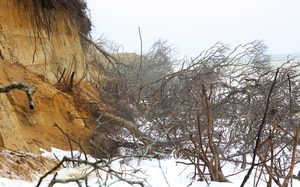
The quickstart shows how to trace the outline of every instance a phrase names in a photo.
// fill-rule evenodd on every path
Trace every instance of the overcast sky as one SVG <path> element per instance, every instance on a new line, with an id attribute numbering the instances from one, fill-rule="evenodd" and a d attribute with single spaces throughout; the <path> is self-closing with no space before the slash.
<path id="1" fill-rule="evenodd" d="M 92 35 L 94 39 L 102 35 L 116 43 L 123 46 L 124 52 L 140 52 L 140 43 L 138 29 L 140 26 L 142 35 L 144 51 L 147 51 L 153 43 L 159 39 L 168 40 L 168 43 L 175 45 L 180 56 L 194 57 L 202 51 L 207 49 L 217 42 L 220 41 L 231 46 L 232 48 L 239 44 L 250 42 L 256 40 L 264 40 L 269 49 L 268 53 L 300 53 L 300 0 L 86 0 L 91 13 L 92 24 L 94 25 Z"/>

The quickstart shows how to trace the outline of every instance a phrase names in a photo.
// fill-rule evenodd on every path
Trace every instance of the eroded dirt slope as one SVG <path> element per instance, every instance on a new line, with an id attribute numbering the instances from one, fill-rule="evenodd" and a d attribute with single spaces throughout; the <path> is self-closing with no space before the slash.
<path id="1" fill-rule="evenodd" d="M 81 142 L 84 147 L 88 147 L 89 143 L 88 142 L 89 135 L 91 134 L 92 128 L 86 128 L 88 121 L 85 121 L 85 118 L 89 118 L 89 112 L 74 103 L 73 97 L 57 89 L 54 85 L 50 84 L 44 76 L 30 71 L 20 64 L 14 62 L 14 64 L 0 60 L 0 85 L 6 85 L 12 82 L 23 82 L 35 89 L 34 100 L 36 108 L 33 110 L 29 109 L 28 100 L 25 92 L 18 90 L 14 90 L 8 93 L 0 93 L 0 104 L 2 107 L 0 110 L 0 147 L 3 147 L 18 151 L 22 151 L 40 154 L 39 147 L 50 151 L 50 147 L 54 147 L 66 150 L 70 149 L 67 139 L 57 128 L 53 126 L 55 122 L 71 137 Z"/>
<path id="2" fill-rule="evenodd" d="M 4 58 L 13 62 L 17 61 L 35 72 L 42 73 L 51 80 L 56 80 L 56 76 L 58 71 L 62 72 L 64 68 L 72 67 L 78 76 L 82 75 L 86 67 L 85 60 L 85 55 L 80 42 L 80 38 L 78 34 L 78 27 L 76 23 L 72 23 L 70 20 L 81 20 L 76 17 L 72 18 L 73 17 L 66 12 L 60 2 L 54 1 L 42 1 L 46 4 L 56 4 L 60 7 L 49 9 L 46 7 L 36 7 L 34 10 L 33 1 L 25 0 L 0 0 L 0 50 Z M 49 28 L 46 28 L 44 22 L 38 19 L 49 19 Z M 72 5 L 73 1 L 70 1 L 68 6 Z M 80 12 L 80 10 L 74 10 L 74 12 Z M 42 16 L 47 16 L 49 17 L 38 18 Z M 42 10 L 45 12 L 36 12 Z"/>
<path id="3" fill-rule="evenodd" d="M 98 81 L 100 76 L 98 71 L 100 66 L 98 62 L 100 58 L 97 53 L 89 56 L 84 52 L 85 48 L 78 32 L 86 34 L 90 31 L 90 21 L 85 14 L 86 4 L 82 0 L 66 1 L 54 1 L 0 0 L 0 86 L 8 85 L 12 82 L 23 82 L 29 85 L 36 91 L 34 95 L 35 109 L 30 110 L 26 93 L 20 90 L 14 90 L 7 93 L 0 93 L 0 149 L 15 151 L 17 156 L 19 151 L 40 155 L 40 148 L 50 151 L 50 146 L 65 150 L 71 150 L 67 139 L 53 124 L 58 124 L 62 130 L 72 138 L 78 141 L 89 154 L 90 147 L 89 138 L 95 126 L 91 119 L 93 115 L 98 115 L 98 108 L 102 106 L 97 99 L 98 95 L 94 87 L 82 81 L 77 92 L 64 91 L 66 86 L 69 82 L 70 74 L 74 72 L 74 85 L 83 77 L 88 80 L 94 77 Z M 45 168 L 37 163 L 32 165 L 29 157 L 20 156 L 21 160 L 12 159 L 11 152 L 0 151 L 0 177 L 7 177 L 11 178 L 11 174 L 27 173 L 22 180 L 31 180 L 29 173 L 44 172 Z M 56 84 L 64 69 L 67 72 L 59 85 Z M 88 63 L 85 58 L 89 58 L 93 62 Z M 93 105 L 84 105 L 90 101 Z M 29 164 L 36 169 L 31 170 Z M 77 149 L 76 144 L 72 149 Z"/>

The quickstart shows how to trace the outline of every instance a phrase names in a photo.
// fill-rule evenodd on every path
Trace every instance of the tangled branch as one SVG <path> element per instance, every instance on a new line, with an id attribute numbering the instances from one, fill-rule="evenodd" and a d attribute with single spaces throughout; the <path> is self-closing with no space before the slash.
<path id="1" fill-rule="evenodd" d="M 260 139 L 261 135 L 264 125 L 266 117 L 268 110 L 270 98 L 274 87 L 276 82 L 277 77 L 279 70 L 279 68 L 278 68 L 272 85 L 268 96 L 267 101 L 265 112 L 263 118 L 263 119 L 259 128 L 259 129 L 258 133 L 255 147 L 253 153 L 254 151 L 252 163 L 250 168 L 247 173 L 241 185 L 241 187 L 243 187 L 247 181 L 255 165 L 255 159 L 257 152 L 258 146 L 261 140 Z"/>
<path id="2" fill-rule="evenodd" d="M 55 173 L 49 185 L 50 186 L 52 186 L 56 183 L 64 183 L 75 182 L 79 185 L 77 186 L 82 186 L 80 182 L 82 180 L 84 180 L 87 185 L 88 176 L 92 173 L 97 171 L 96 170 L 104 171 L 107 175 L 110 175 L 115 177 L 119 180 L 117 181 L 122 181 L 127 183 L 130 185 L 137 185 L 144 186 L 144 182 L 142 180 L 144 179 L 137 177 L 135 177 L 136 170 L 133 171 L 133 173 L 126 173 L 125 176 L 123 172 L 119 172 L 111 168 L 110 163 L 112 162 L 108 162 L 104 160 L 101 160 L 93 162 L 85 160 L 68 158 L 69 157 L 63 157 L 63 158 L 57 165 L 47 172 L 41 177 L 40 178 L 36 186 L 37 187 L 39 187 L 44 179 L 49 175 L 60 168 L 63 164 L 63 163 L 74 162 L 78 163 L 79 164 L 83 164 L 91 166 L 93 168 L 92 170 L 81 177 L 75 177 L 67 179 L 56 179 L 57 175 L 57 173 Z"/>

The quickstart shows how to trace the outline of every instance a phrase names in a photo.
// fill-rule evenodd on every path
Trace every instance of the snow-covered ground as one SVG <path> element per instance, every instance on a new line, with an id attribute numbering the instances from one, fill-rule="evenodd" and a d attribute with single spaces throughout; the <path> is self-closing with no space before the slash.
<path id="1" fill-rule="evenodd" d="M 191 180 L 194 172 L 194 168 L 183 164 L 179 164 L 176 162 L 189 162 L 186 160 L 172 158 L 163 160 L 151 159 L 146 159 L 140 160 L 136 158 L 128 160 L 128 165 L 120 160 L 116 160 L 112 162 L 111 167 L 113 170 L 122 172 L 126 171 L 124 177 L 133 180 L 144 180 L 145 186 L 162 187 L 182 187 L 186 186 L 201 187 L 209 186 L 204 181 L 195 181 Z M 230 181 L 229 183 L 208 182 L 210 187 L 231 187 L 240 186 L 241 183 L 247 171 L 241 171 L 240 167 L 230 163 L 224 163 L 223 171 Z M 92 187 L 100 186 L 99 183 L 103 186 L 103 181 L 107 181 L 106 185 L 114 187 L 125 187 L 130 185 L 123 182 L 118 182 L 117 178 L 104 172 L 99 172 L 98 175 L 95 173 L 91 174 L 88 181 L 88 185 Z M 76 168 L 72 168 L 72 167 L 60 169 L 58 172 L 57 179 L 63 179 L 73 177 L 80 177 L 92 169 L 84 164 Z M 0 186 L 7 187 L 32 187 L 36 185 L 40 176 L 35 176 L 36 180 L 32 183 L 18 180 L 12 180 L 4 178 L 0 178 Z M 44 150 L 43 156 L 46 156 L 54 158 L 53 153 L 61 160 L 64 156 L 71 156 L 70 152 L 66 152 L 58 149 L 52 148 L 52 152 L 50 153 Z M 255 169 L 254 169 L 250 178 L 245 186 L 253 186 Z M 54 184 L 55 187 L 63 186 L 64 187 L 68 187 L 79 186 L 75 183 L 69 183 L 65 184 Z M 42 185 L 43 187 L 47 186 L 53 177 L 53 174 L 44 179 Z M 267 176 L 263 176 L 259 186 L 266 186 L 266 182 Z M 293 186 L 300 186 L 300 181 L 293 179 Z M 294 171 L 295 176 L 300 169 L 300 166 L 298 164 Z M 88 160 L 93 162 L 96 160 L 89 156 Z M 239 173 L 237 175 L 229 176 L 235 173 Z M 84 181 L 82 181 L 82 185 L 85 186 Z M 131 176 L 130 174 L 134 174 L 135 176 Z M 273 182 L 273 186 L 277 186 Z"/>

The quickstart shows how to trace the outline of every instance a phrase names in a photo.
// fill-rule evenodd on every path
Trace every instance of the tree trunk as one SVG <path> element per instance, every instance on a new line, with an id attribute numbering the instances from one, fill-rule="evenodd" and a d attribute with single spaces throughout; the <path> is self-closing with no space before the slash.
<path id="1" fill-rule="evenodd" d="M 118 126 L 125 128 L 131 132 L 135 137 L 140 138 L 143 143 L 148 144 L 149 142 L 149 141 L 145 139 L 145 135 L 139 130 L 135 124 L 122 118 L 112 114 L 108 113 L 104 113 L 102 117 L 102 119 L 113 122 Z"/>
<path id="2" fill-rule="evenodd" d="M 246 152 L 245 154 L 244 152 L 243 157 L 241 168 L 244 169 L 246 168 Z"/>

